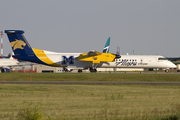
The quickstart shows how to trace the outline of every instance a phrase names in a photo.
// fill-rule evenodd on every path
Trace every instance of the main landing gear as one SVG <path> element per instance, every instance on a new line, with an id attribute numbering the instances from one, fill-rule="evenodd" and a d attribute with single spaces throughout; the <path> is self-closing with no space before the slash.
<path id="1" fill-rule="evenodd" d="M 98 71 L 96 69 L 90 68 L 89 67 L 89 71 L 92 73 L 96 73 Z M 82 73 L 82 69 L 80 69 L 79 68 L 78 73 Z"/>
<path id="2" fill-rule="evenodd" d="M 82 70 L 80 69 L 79 68 L 78 73 L 82 73 Z"/>
<path id="3" fill-rule="evenodd" d="M 96 69 L 98 65 L 99 64 L 92 63 L 92 67 L 89 68 L 89 71 L 92 73 L 96 73 L 97 71 L 97 69 Z"/>
<path id="4" fill-rule="evenodd" d="M 96 69 L 91 68 L 89 69 L 92 74 L 92 72 L 95 73 L 98 71 Z"/>

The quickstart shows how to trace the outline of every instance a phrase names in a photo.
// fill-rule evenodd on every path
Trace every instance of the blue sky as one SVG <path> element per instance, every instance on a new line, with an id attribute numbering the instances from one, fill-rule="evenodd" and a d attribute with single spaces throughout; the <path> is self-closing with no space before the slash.
<path id="1" fill-rule="evenodd" d="M 30 1 L 22 0 L 2 0 L 0 4 L 0 31 L 11 29 L 16 30 L 25 30 L 25 37 L 33 48 L 41 49 L 58 52 L 84 53 L 93 50 L 102 51 L 108 37 L 111 37 L 110 53 L 115 53 L 118 45 L 120 46 L 121 54 L 127 54 L 125 53 L 133 54 L 133 49 L 135 54 L 140 55 L 154 55 L 158 54 L 167 57 L 180 57 L 179 47 L 180 45 L 180 0 L 169 1 L 171 0 L 28 0 Z M 4 42 L 4 55 L 10 53 L 12 51 L 6 35 L 3 36 Z"/>

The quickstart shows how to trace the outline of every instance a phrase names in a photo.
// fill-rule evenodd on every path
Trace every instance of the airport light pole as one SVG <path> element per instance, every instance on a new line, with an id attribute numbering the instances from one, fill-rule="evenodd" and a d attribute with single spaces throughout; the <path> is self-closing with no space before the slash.
<path id="1" fill-rule="evenodd" d="M 3 31 L 1 31 L 1 58 L 3 58 Z"/>

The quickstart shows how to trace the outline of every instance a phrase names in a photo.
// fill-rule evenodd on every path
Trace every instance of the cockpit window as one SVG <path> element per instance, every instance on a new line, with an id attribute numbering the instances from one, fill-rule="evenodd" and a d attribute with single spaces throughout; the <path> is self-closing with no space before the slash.
<path id="1" fill-rule="evenodd" d="M 165 58 L 158 58 L 158 60 L 168 60 Z"/>

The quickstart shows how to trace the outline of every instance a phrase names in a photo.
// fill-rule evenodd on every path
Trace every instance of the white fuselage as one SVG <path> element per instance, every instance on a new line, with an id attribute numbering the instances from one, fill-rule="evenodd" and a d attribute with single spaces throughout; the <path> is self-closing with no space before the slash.
<path id="1" fill-rule="evenodd" d="M 5 59 L 0 59 L 0 68 L 7 67 L 11 67 L 19 64 L 20 63 L 16 60 L 12 59 L 7 59 L 3 58 Z"/>
<path id="2" fill-rule="evenodd" d="M 115 59 L 115 62 L 103 62 L 99 64 L 96 64 L 96 68 L 100 68 L 98 67 L 105 68 L 162 68 L 167 69 L 172 68 L 176 68 L 176 65 L 166 59 L 162 56 L 156 55 L 121 55 L 121 58 L 117 59 Z M 44 50 L 45 53 L 50 60 L 59 65 L 61 65 L 65 67 L 68 67 L 76 69 L 81 68 L 86 69 L 92 67 L 92 62 L 79 61 L 74 58 L 78 57 L 81 53 L 59 53 L 47 51 Z"/>
<path id="3" fill-rule="evenodd" d="M 109 67 L 126 68 L 163 68 L 167 69 L 172 68 L 176 68 L 176 65 L 174 64 L 170 61 L 169 61 L 162 56 L 154 55 L 121 55 L 121 58 L 115 60 L 115 62 L 109 62 L 109 64 L 106 64 L 102 66 L 106 67 L 104 66 Z"/>

